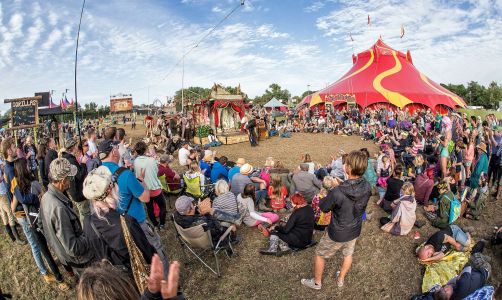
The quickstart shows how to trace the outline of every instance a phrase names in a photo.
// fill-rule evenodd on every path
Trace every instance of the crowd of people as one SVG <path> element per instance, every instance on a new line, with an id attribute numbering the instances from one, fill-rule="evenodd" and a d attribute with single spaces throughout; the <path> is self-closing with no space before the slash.
<path id="1" fill-rule="evenodd" d="M 372 156 L 366 148 L 349 152 L 335 151 L 330 162 L 317 164 L 307 152 L 294 168 L 288 170 L 282 162 L 271 157 L 264 158 L 263 166 L 254 167 L 245 158 L 218 156 L 213 144 L 203 146 L 190 144 L 189 117 L 171 126 L 168 119 L 146 120 L 147 136 L 133 144 L 125 129 L 107 125 L 100 131 L 91 124 L 83 128 L 85 136 L 69 136 L 61 143 L 49 134 L 35 142 L 29 132 L 18 140 L 9 135 L 2 137 L 1 154 L 0 211 L 7 236 L 17 244 L 29 244 L 37 268 L 47 284 L 55 282 L 60 290 L 71 289 L 60 268 L 70 277 L 78 278 L 77 297 L 81 299 L 102 299 L 105 292 L 110 299 L 178 299 L 184 297 L 178 290 L 179 264 L 169 260 L 170 245 L 164 245 L 159 235 L 169 226 L 166 221 L 169 197 L 175 194 L 174 223 L 185 229 L 201 225 L 210 231 L 214 245 L 229 229 L 227 255 L 235 255 L 233 246 L 242 241 L 241 226 L 256 228 L 267 240 L 266 247 L 257 250 L 260 254 L 280 256 L 315 246 L 312 277 L 301 279 L 301 285 L 320 291 L 326 262 L 340 250 L 344 258 L 336 275 L 336 285 L 341 288 L 351 267 L 371 195 L 387 216 L 378 220 L 383 232 L 394 235 L 406 235 L 425 224 L 417 218 L 417 207 L 421 205 L 427 220 L 439 230 L 416 250 L 418 260 L 425 264 L 440 262 L 453 251 L 472 252 L 470 261 L 458 276 L 417 297 L 421 299 L 502 299 L 502 290 L 487 285 L 491 272 L 489 258 L 482 254 L 487 242 L 473 240 L 469 228 L 460 228 L 458 218 L 479 219 L 487 203 L 497 198 L 502 170 L 502 129 L 493 114 L 484 119 L 457 114 L 439 115 L 427 110 L 413 112 L 382 109 L 365 110 L 314 112 L 302 109 L 298 115 L 288 112 L 283 121 L 277 122 L 269 115 L 251 115 L 242 121 L 242 129 L 247 131 L 252 146 L 257 146 L 255 126 L 249 124 L 253 120 L 263 120 L 270 135 L 286 137 L 297 132 L 355 135 L 378 145 L 380 151 Z M 502 230 L 497 230 L 491 244 L 502 244 Z M 325 231 L 319 242 L 314 239 L 314 231 Z M 176 155 L 180 168 L 172 167 Z M 113 283 L 107 281 L 113 273 Z"/>

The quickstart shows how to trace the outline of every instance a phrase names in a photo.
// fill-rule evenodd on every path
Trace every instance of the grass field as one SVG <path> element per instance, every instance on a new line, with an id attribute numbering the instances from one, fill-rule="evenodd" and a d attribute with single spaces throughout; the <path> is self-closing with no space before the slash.
<path id="1" fill-rule="evenodd" d="M 472 116 L 480 116 L 484 119 L 485 116 L 490 114 L 494 114 L 497 118 L 497 119 L 501 120 L 502 118 L 502 112 L 491 110 L 484 110 L 463 109 L 459 109 L 458 112 L 462 113 L 466 113 L 469 117 Z"/>
<path id="2" fill-rule="evenodd" d="M 267 240 L 254 228 L 240 228 L 239 232 L 245 240 L 235 248 L 239 256 L 229 259 L 224 255 L 220 256 L 221 262 L 222 278 L 217 278 L 210 273 L 199 263 L 195 262 L 183 267 L 182 272 L 182 280 L 183 288 L 188 299 L 370 299 L 407 299 L 420 291 L 424 267 L 418 263 L 413 250 L 436 230 L 429 225 L 412 231 L 409 236 L 399 237 L 384 234 L 379 227 L 379 218 L 386 215 L 375 203 L 377 198 L 372 197 L 367 210 L 372 218 L 364 223 L 362 234 L 357 243 L 353 266 L 342 289 L 337 288 L 334 275 L 341 261 L 341 253 L 328 261 L 322 291 L 313 291 L 300 285 L 300 278 L 306 278 L 312 275 L 312 260 L 315 248 L 311 248 L 294 254 L 278 258 L 261 256 L 257 253 L 259 248 L 266 246 Z M 377 149 L 372 143 L 364 142 L 358 137 L 347 137 L 319 134 L 296 134 L 290 139 L 275 138 L 260 143 L 259 147 L 251 148 L 247 143 L 225 146 L 217 148 L 218 155 L 227 155 L 232 161 L 242 156 L 255 166 L 263 165 L 265 158 L 271 156 L 284 162 L 288 168 L 293 168 L 299 163 L 301 155 L 308 152 L 316 162 L 327 164 L 331 155 L 341 149 L 348 151 L 366 146 L 372 153 Z M 21 246 L 8 242 L 6 234 L 0 234 L 0 284 L 4 291 L 14 294 L 14 299 L 74 299 L 74 291 L 62 293 L 53 286 L 46 285 L 38 274 L 28 245 Z M 475 227 L 474 239 L 486 238 L 490 235 L 494 225 L 502 225 L 501 202 L 490 201 L 480 221 L 460 220 L 459 224 Z M 171 259 L 183 261 L 182 251 L 175 237 L 172 224 L 169 223 L 168 229 L 160 233 Z M 496 255 L 494 249 L 488 248 L 485 253 L 492 257 L 493 275 L 489 282 L 496 284 L 502 282 L 502 261 L 499 248 Z M 420 207 L 417 211 L 417 218 L 424 220 L 423 211 Z M 416 230 L 420 233 L 421 238 L 417 240 L 412 239 Z M 322 232 L 315 232 L 315 239 L 320 240 Z M 139 130 L 132 135 L 136 138 L 142 134 Z"/>

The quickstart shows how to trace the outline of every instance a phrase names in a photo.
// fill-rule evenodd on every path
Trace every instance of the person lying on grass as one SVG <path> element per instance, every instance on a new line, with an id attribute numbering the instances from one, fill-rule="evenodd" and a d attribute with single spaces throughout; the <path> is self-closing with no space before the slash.
<path id="1" fill-rule="evenodd" d="M 417 250 L 417 257 L 423 262 L 435 262 L 440 260 L 444 257 L 446 252 L 452 247 L 456 250 L 465 252 L 468 251 L 471 243 L 471 237 L 469 233 L 466 233 L 456 225 L 451 225 L 435 233 L 428 239 L 426 243 Z"/>

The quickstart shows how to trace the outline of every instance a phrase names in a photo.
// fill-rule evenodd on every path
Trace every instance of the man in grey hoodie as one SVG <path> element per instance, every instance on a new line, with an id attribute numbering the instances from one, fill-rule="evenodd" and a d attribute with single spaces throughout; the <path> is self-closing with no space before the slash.
<path id="1" fill-rule="evenodd" d="M 51 162 L 49 171 L 50 183 L 47 191 L 42 198 L 39 215 L 39 227 L 42 229 L 47 241 L 60 261 L 67 266 L 71 266 L 76 274 L 80 275 L 84 268 L 92 262 L 94 256 L 88 239 L 84 236 L 78 214 L 72 208 L 71 200 L 66 197 L 64 193 L 69 187 L 71 178 L 77 174 L 77 168 L 64 158 L 58 158 Z"/>

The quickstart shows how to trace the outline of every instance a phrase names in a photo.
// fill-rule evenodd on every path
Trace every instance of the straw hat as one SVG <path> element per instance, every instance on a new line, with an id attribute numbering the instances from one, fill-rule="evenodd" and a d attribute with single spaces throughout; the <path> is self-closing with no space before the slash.
<path id="1" fill-rule="evenodd" d="M 212 160 L 212 155 L 208 154 L 206 154 L 203 159 L 204 162 L 211 162 Z"/>
<path id="2" fill-rule="evenodd" d="M 242 165 L 240 169 L 240 173 L 243 175 L 249 175 L 253 170 L 253 169 L 252 165 L 245 163 L 247 164 Z"/>
<path id="3" fill-rule="evenodd" d="M 244 158 L 238 158 L 236 162 L 236 165 L 241 166 L 245 164 L 246 162 Z"/>
<path id="4" fill-rule="evenodd" d="M 487 147 L 485 143 L 484 142 L 480 142 L 479 146 L 478 144 L 477 147 L 477 148 L 486 153 L 487 151 Z"/>

